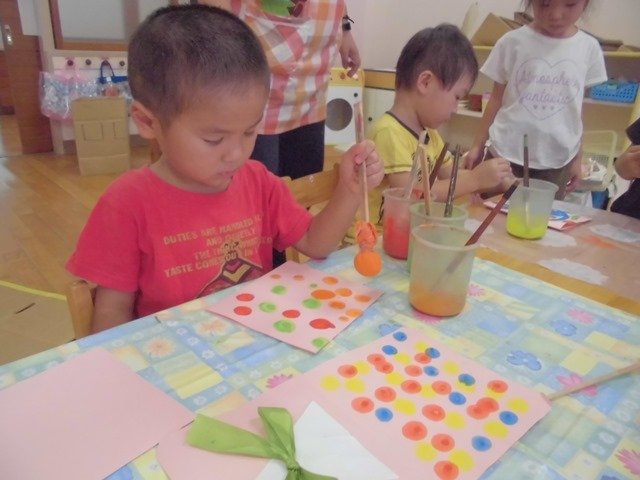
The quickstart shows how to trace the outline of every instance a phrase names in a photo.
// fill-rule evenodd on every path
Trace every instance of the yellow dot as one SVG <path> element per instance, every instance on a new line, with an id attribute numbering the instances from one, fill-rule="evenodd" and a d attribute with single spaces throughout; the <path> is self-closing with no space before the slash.
<path id="1" fill-rule="evenodd" d="M 396 411 L 403 414 L 407 415 L 411 415 L 415 414 L 416 410 L 416 404 L 412 401 L 407 399 L 399 398 L 393 402 L 393 406 Z"/>
<path id="2" fill-rule="evenodd" d="M 371 370 L 370 364 L 368 362 L 364 361 L 356 361 L 358 362 L 354 362 L 354 365 L 357 369 L 359 374 L 363 375 L 368 374 Z"/>
<path id="3" fill-rule="evenodd" d="M 386 382 L 392 385 L 400 385 L 405 379 L 405 377 L 400 373 L 395 371 L 385 376 Z"/>
<path id="4" fill-rule="evenodd" d="M 475 392 L 476 388 L 476 384 L 470 385 L 468 385 L 458 381 L 456 384 L 456 388 L 460 391 L 467 394 Z"/>
<path id="5" fill-rule="evenodd" d="M 438 451 L 429 443 L 423 442 L 419 442 L 416 446 L 415 452 L 418 459 L 425 461 L 432 461 L 436 459 L 438 455 Z"/>
<path id="6" fill-rule="evenodd" d="M 496 392 L 487 388 L 484 393 L 485 396 L 494 399 L 498 401 L 499 400 L 506 394 L 503 391 L 502 393 Z"/>
<path id="7" fill-rule="evenodd" d="M 339 379 L 335 376 L 327 376 L 322 379 L 320 384 L 323 389 L 330 391 L 335 391 L 339 389 L 341 383 Z"/>
<path id="8" fill-rule="evenodd" d="M 521 398 L 516 397 L 511 399 L 507 402 L 508 408 L 512 411 L 516 413 L 523 414 L 529 412 L 529 404 L 526 400 Z"/>
<path id="9" fill-rule="evenodd" d="M 395 361 L 396 361 L 402 365 L 407 365 L 411 363 L 412 361 L 412 357 L 405 352 L 400 352 L 393 356 Z"/>
<path id="10" fill-rule="evenodd" d="M 489 436 L 502 439 L 506 438 L 508 436 L 509 430 L 507 426 L 498 421 L 492 420 L 487 422 L 484 426 L 484 430 Z"/>
<path id="11" fill-rule="evenodd" d="M 454 429 L 462 429 L 466 426 L 465 417 L 461 413 L 453 411 L 447 412 L 444 421 L 445 424 Z"/>
<path id="12" fill-rule="evenodd" d="M 421 391 L 421 395 L 426 398 L 432 398 L 437 396 L 436 392 L 432 388 L 431 384 L 423 384 Z"/>
<path id="13" fill-rule="evenodd" d="M 459 469 L 466 472 L 472 470 L 474 466 L 474 461 L 472 456 L 468 452 L 461 450 L 455 450 L 450 453 L 449 460 L 454 464 L 459 467 Z"/>
<path id="14" fill-rule="evenodd" d="M 366 391 L 366 386 L 364 382 L 359 378 L 350 378 L 352 379 L 348 379 L 345 383 L 346 388 L 350 391 L 356 393 L 362 393 Z"/>
<path id="15" fill-rule="evenodd" d="M 428 347 L 427 343 L 423 341 L 418 341 L 420 342 L 416 342 L 415 346 L 415 350 L 418 352 L 425 352 L 425 351 Z"/>
<path id="16" fill-rule="evenodd" d="M 451 361 L 447 361 L 443 363 L 442 368 L 443 372 L 453 375 L 457 374 L 460 372 L 460 368 L 458 364 L 455 362 Z"/>

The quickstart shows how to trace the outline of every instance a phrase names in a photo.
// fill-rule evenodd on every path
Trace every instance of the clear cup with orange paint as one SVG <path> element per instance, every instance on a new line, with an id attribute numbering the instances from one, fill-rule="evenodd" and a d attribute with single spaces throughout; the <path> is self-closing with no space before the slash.
<path id="1" fill-rule="evenodd" d="M 445 225 L 423 224 L 415 227 L 411 230 L 413 251 L 411 259 L 409 294 L 409 300 L 412 306 L 419 311 L 429 315 L 447 317 L 459 314 L 462 310 L 466 302 L 467 292 L 476 251 L 478 244 L 465 245 L 472 232 L 459 227 Z"/>
<path id="2" fill-rule="evenodd" d="M 383 226 L 383 234 L 382 238 L 383 248 L 386 254 L 394 258 L 401 259 L 407 259 L 408 254 L 410 231 L 410 213 L 409 206 L 419 200 L 412 194 L 408 199 L 405 195 L 405 188 L 395 187 L 385 189 L 382 194 L 384 199 Z"/>

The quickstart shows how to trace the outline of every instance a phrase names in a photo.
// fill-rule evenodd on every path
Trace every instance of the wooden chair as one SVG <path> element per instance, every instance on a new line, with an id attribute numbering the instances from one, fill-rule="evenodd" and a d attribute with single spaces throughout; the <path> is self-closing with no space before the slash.
<path id="1" fill-rule="evenodd" d="M 335 164 L 332 169 L 309 175 L 293 180 L 289 177 L 282 177 L 288 186 L 293 194 L 294 198 L 304 207 L 309 208 L 316 206 L 329 200 L 338 182 L 339 176 L 339 164 Z M 301 255 L 294 247 L 290 247 L 285 252 L 287 260 L 292 260 L 299 263 L 303 260 Z"/>
<path id="2" fill-rule="evenodd" d="M 68 306 L 76 339 L 82 338 L 89 335 L 90 331 L 94 307 L 94 303 L 96 287 L 90 285 L 84 280 L 75 280 L 66 285 L 65 292 Z"/>

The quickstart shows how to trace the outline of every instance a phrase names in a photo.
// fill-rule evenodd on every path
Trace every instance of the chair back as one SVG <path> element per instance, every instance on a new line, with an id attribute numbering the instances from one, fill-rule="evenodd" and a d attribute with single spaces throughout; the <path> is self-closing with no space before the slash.
<path id="1" fill-rule="evenodd" d="M 84 337 L 90 334 L 92 320 L 94 308 L 94 303 L 96 287 L 90 285 L 84 280 L 75 280 L 66 285 L 65 292 L 76 340 Z"/>

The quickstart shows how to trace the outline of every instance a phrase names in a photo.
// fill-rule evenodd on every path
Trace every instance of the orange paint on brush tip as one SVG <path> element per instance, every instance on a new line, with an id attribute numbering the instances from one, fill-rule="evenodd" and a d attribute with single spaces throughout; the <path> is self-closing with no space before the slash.
<path id="1" fill-rule="evenodd" d="M 382 269 L 382 260 L 379 254 L 373 251 L 360 251 L 354 259 L 354 267 L 362 276 L 371 277 L 378 275 Z"/>

